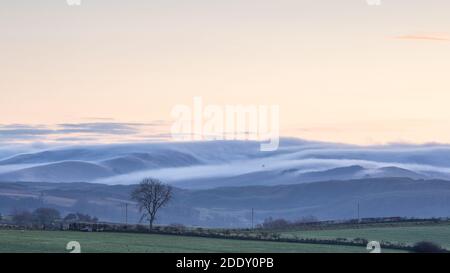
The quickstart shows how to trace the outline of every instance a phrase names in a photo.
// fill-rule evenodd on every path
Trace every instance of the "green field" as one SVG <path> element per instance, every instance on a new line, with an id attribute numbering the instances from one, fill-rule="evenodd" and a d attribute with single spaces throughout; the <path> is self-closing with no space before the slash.
<path id="1" fill-rule="evenodd" d="M 65 247 L 69 241 L 78 241 L 81 245 L 81 251 L 91 253 L 99 252 L 142 253 L 194 253 L 198 252 L 205 253 L 249 252 L 254 253 L 272 252 L 291 253 L 308 253 L 312 252 L 319 253 L 342 252 L 367 252 L 365 248 L 359 247 L 304 244 L 290 243 L 247 241 L 235 240 L 202 238 L 181 236 L 143 234 L 106 233 L 93 233 L 49 231 L 22 231 L 0 230 L 0 252 L 24 252 L 28 253 L 39 252 L 57 253 L 66 252 Z"/>
<path id="2" fill-rule="evenodd" d="M 338 229 L 330 230 L 319 230 L 297 231 L 282 232 L 282 235 L 286 237 L 296 236 L 302 238 L 318 238 L 325 239 L 346 238 L 350 239 L 359 238 L 363 238 L 369 240 L 395 242 L 413 244 L 420 241 L 430 241 L 436 243 L 445 248 L 450 249 L 450 224 L 438 224 L 433 225 L 405 226 L 383 227 L 359 228 Z"/>
<path id="3" fill-rule="evenodd" d="M 197 237 L 166 235 L 121 233 L 89 233 L 66 231 L 32 231 L 0 230 L 0 252 L 42 252 L 59 253 L 69 252 L 64 248 L 69 241 L 77 241 L 81 244 L 82 252 L 93 253 L 97 252 L 142 253 L 265 253 L 271 252 L 292 253 L 368 252 L 364 247 L 292 243 L 203 238 Z M 381 227 L 350 228 L 315 230 L 296 230 L 280 232 L 283 237 L 289 237 L 327 239 L 346 238 L 350 239 L 361 238 L 369 240 L 394 242 L 412 244 L 421 241 L 429 241 L 434 242 L 450 250 L 450 224 L 431 224 L 429 225 L 420 225 Z M 391 252 L 385 248 L 382 252 Z"/>

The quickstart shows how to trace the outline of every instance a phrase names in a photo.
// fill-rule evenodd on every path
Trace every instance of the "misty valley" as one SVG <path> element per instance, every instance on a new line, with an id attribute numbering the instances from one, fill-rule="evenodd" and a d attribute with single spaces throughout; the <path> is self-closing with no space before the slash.
<path id="1" fill-rule="evenodd" d="M 91 214 L 103 221 L 118 223 L 139 223 L 140 217 L 136 205 L 130 198 L 130 193 L 143 178 L 150 177 L 158 179 L 174 187 L 173 198 L 169 205 L 162 209 L 156 220 L 158 224 L 181 224 L 190 226 L 247 228 L 261 223 L 268 218 L 281 218 L 294 221 L 308 216 L 318 220 L 341 220 L 362 217 L 447 217 L 449 212 L 450 196 L 449 170 L 445 166 L 450 163 L 446 155 L 450 150 L 448 146 L 407 146 L 363 147 L 289 139 L 282 139 L 279 151 L 260 153 L 257 142 L 221 141 L 186 143 L 171 143 L 81 146 L 68 149 L 53 149 L 7 156 L 0 161 L 0 211 L 4 216 L 22 210 L 31 210 L 41 207 L 55 208 L 65 214 L 77 212 Z"/>

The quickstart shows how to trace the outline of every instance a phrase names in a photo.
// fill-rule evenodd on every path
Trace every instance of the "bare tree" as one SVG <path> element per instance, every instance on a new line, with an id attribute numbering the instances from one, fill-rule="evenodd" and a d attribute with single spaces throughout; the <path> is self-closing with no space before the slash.
<path id="1" fill-rule="evenodd" d="M 51 208 L 39 208 L 32 212 L 33 222 L 43 228 L 44 228 L 52 226 L 57 219 L 60 219 L 60 214 L 58 210 Z"/>
<path id="2" fill-rule="evenodd" d="M 31 212 L 27 211 L 21 211 L 15 210 L 12 215 L 12 220 L 14 224 L 21 226 L 25 226 L 29 227 L 32 226 L 33 222 L 33 216 Z"/>
<path id="3" fill-rule="evenodd" d="M 131 198 L 138 203 L 139 210 L 142 214 L 141 221 L 146 217 L 149 222 L 150 231 L 153 229 L 153 224 L 157 213 L 160 208 L 165 206 L 171 200 L 172 196 L 172 187 L 164 184 L 160 181 L 156 179 L 146 178 L 141 182 L 138 186 L 131 194 Z"/>

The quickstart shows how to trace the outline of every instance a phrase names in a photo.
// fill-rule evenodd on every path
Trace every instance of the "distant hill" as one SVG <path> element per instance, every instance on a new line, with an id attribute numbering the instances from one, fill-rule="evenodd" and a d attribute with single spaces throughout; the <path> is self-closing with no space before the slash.
<path id="1" fill-rule="evenodd" d="M 136 171 L 152 169 L 166 168 L 183 167 L 197 165 L 201 164 L 201 161 L 191 155 L 175 151 L 168 151 L 149 153 L 133 153 L 123 156 L 99 162 L 100 164 L 109 168 L 116 174 L 124 174 L 131 173 Z"/>
<path id="2" fill-rule="evenodd" d="M 0 180 L 7 181 L 35 181 L 58 182 L 66 182 L 87 181 L 110 176 L 114 174 L 111 170 L 103 166 L 93 163 L 78 161 L 64 161 L 66 162 L 56 163 L 28 168 L 3 174 L 0 174 Z"/>
<path id="3" fill-rule="evenodd" d="M 406 177 L 416 179 L 425 179 L 430 176 L 422 174 L 417 173 L 406 169 L 395 167 L 385 167 L 370 171 L 369 171 L 366 176 L 377 178 L 375 177 Z"/>
<path id="4" fill-rule="evenodd" d="M 262 185 L 296 184 L 303 183 L 337 180 L 347 180 L 369 178 L 377 178 L 390 177 L 420 179 L 426 179 L 431 177 L 424 174 L 420 174 L 407 170 L 395 167 L 387 167 L 372 169 L 367 169 L 358 165 L 345 167 L 335 168 L 322 171 L 306 172 L 301 172 L 301 169 L 297 169 L 293 168 L 280 171 L 258 171 L 232 177 L 221 177 L 213 179 L 208 178 L 180 180 L 174 182 L 174 185 L 184 188 L 201 189 L 205 189 L 226 186 L 239 186 Z"/>
<path id="5" fill-rule="evenodd" d="M 416 180 L 405 178 L 372 178 L 346 181 L 331 181 L 288 185 L 264 186 L 226 187 L 201 190 L 188 190 L 176 188 L 173 201 L 170 206 L 163 211 L 159 219 L 160 223 L 182 223 L 188 225 L 233 227 L 244 227 L 250 225 L 250 211 L 254 207 L 257 223 L 268 217 L 283 218 L 294 220 L 311 214 L 322 220 L 355 218 L 357 214 L 357 204 L 360 204 L 361 217 L 380 217 L 391 216 L 414 217 L 433 217 L 450 216 L 450 182 L 442 180 Z M 95 215 L 104 220 L 116 222 L 124 221 L 124 203 L 129 201 L 129 194 L 135 186 L 116 185 L 112 186 L 87 183 L 0 183 L 0 212 L 5 215 L 16 209 L 31 209 L 43 206 L 56 208 L 65 213 L 78 211 Z M 138 221 L 138 215 L 135 206 L 129 205 L 130 221 Z"/>

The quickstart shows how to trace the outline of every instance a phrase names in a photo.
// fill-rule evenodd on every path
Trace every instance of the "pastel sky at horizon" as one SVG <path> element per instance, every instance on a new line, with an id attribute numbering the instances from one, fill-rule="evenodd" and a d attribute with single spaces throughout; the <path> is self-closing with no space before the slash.
<path id="1" fill-rule="evenodd" d="M 80 7 L 69 7 L 64 0 L 3 0 L 0 7 L 0 136 L 11 128 L 36 128 L 59 127 L 60 137 L 73 128 L 67 124 L 89 123 L 89 129 L 98 129 L 98 123 L 114 123 L 113 129 L 124 135 L 130 127 L 145 126 L 147 135 L 158 136 L 169 133 L 162 123 L 171 123 L 171 109 L 178 104 L 192 105 L 194 96 L 201 96 L 205 104 L 224 105 L 280 105 L 281 135 L 316 140 L 360 144 L 376 144 L 394 142 L 424 143 L 431 142 L 450 143 L 450 0 L 381 0 L 381 6 L 369 6 L 366 0 L 162 0 L 83 0 Z M 32 141 L 43 140 L 49 135 L 42 132 L 41 138 L 31 138 Z M 80 125 L 77 132 L 86 132 Z"/>

